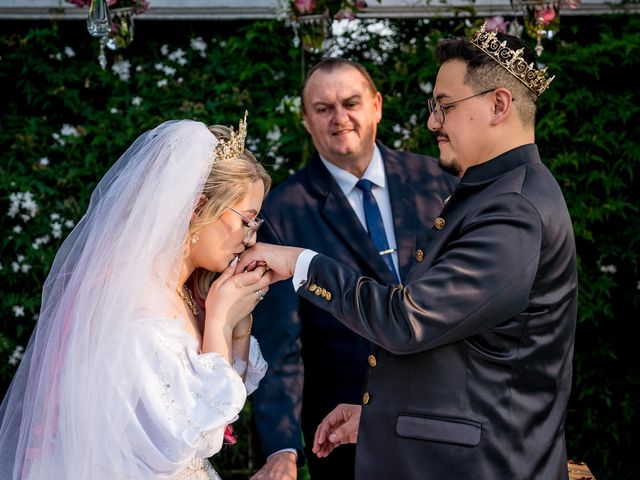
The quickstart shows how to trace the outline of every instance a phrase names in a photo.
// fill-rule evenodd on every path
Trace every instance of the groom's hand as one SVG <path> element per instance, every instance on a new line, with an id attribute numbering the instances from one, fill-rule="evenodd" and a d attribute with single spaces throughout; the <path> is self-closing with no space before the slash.
<path id="1" fill-rule="evenodd" d="M 252 475 L 251 480 L 297 480 L 297 474 L 296 455 L 292 452 L 286 451 L 271 455 L 267 460 L 266 464 L 253 476 Z"/>
<path id="2" fill-rule="evenodd" d="M 298 256 L 305 250 L 301 248 L 281 246 L 263 243 L 256 243 L 254 246 L 248 249 L 241 255 L 235 271 L 238 272 L 250 271 L 258 265 L 264 265 L 268 266 L 269 271 L 272 283 L 287 279 L 293 276 Z"/>
<path id="3" fill-rule="evenodd" d="M 340 445 L 350 443 L 356 443 L 357 439 L 362 406 L 351 404 L 340 404 L 325 417 L 316 430 L 312 451 L 320 458 L 328 456 L 331 451 Z"/>

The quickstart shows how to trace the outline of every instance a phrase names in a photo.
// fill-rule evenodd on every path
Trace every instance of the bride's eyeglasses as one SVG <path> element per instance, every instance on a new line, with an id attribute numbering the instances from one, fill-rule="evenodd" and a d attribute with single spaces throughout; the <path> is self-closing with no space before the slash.
<path id="1" fill-rule="evenodd" d="M 250 242 L 252 238 L 263 223 L 264 219 L 257 217 L 254 219 L 250 218 L 233 208 L 227 205 L 224 206 L 243 218 L 243 226 L 247 229 L 243 236 L 242 243 L 246 245 Z"/>

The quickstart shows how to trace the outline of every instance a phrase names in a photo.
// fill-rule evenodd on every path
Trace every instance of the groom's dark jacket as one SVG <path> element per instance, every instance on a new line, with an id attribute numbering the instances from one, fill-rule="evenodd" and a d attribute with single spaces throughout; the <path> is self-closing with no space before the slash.
<path id="1" fill-rule="evenodd" d="M 273 285 L 255 312 L 254 333 L 269 364 L 268 372 L 254 396 L 255 417 L 262 444 L 266 455 L 287 447 L 302 449 L 301 423 L 307 445 L 310 449 L 316 426 L 340 402 L 359 403 L 373 345 L 338 322 L 332 315 L 296 295 L 289 280 Z M 299 171 L 268 195 L 260 214 L 266 219 L 258 235 L 260 241 L 314 249 L 383 284 L 393 284 L 393 278 L 336 182 L 316 154 L 310 160 L 308 166 Z M 385 169 L 393 215 L 401 278 L 405 277 L 414 263 L 417 237 L 430 227 L 443 206 L 443 201 L 452 191 L 457 179 L 443 172 L 434 158 L 390 150 L 378 143 Z M 343 447 L 324 460 L 334 479 L 353 478 L 353 448 Z M 317 457 L 309 458 L 313 478 Z"/>
<path id="2" fill-rule="evenodd" d="M 307 282 L 297 290 L 300 297 L 331 314 L 376 345 L 376 362 L 369 372 L 357 443 L 356 478 L 364 480 L 556 480 L 568 477 L 563 421 L 570 392 L 577 303 L 576 251 L 570 217 L 560 188 L 539 157 L 537 147 L 531 143 L 512 150 L 485 163 L 469 168 L 433 224 L 419 234 L 418 247 L 424 255 L 399 287 L 386 287 L 321 254 L 310 263 Z M 331 293 L 331 300 L 315 295 L 319 288 Z"/>

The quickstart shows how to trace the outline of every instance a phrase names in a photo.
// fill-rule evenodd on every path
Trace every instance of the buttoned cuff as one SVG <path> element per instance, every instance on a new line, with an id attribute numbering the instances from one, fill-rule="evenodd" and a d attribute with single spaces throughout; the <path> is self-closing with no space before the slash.
<path id="1" fill-rule="evenodd" d="M 300 287 L 303 284 L 307 281 L 308 277 L 308 273 L 311 261 L 318 253 L 312 250 L 306 249 L 298 256 L 292 280 L 294 291 L 297 291 Z"/>

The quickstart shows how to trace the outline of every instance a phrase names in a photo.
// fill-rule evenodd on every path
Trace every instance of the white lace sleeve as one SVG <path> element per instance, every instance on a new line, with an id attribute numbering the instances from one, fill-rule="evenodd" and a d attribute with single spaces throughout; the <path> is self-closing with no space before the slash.
<path id="1" fill-rule="evenodd" d="M 208 457 L 218 452 L 222 446 L 225 427 L 236 419 L 246 399 L 246 390 L 239 375 L 222 356 L 216 353 L 199 354 L 195 340 L 182 330 L 177 320 L 165 319 L 145 319 L 137 322 L 134 334 L 140 336 L 136 343 L 138 351 L 134 357 L 140 363 L 141 379 L 140 400 L 133 413 L 131 425 L 127 433 L 136 447 L 138 457 L 153 475 L 170 476 L 184 469 L 194 457 Z"/>
<path id="2" fill-rule="evenodd" d="M 248 363 L 238 357 L 234 357 L 234 368 L 241 376 L 246 374 L 244 382 L 248 395 L 254 392 L 258 387 L 259 383 L 266 373 L 268 365 L 263 357 L 257 340 L 252 336 L 250 340 L 250 346 L 249 348 Z"/>

